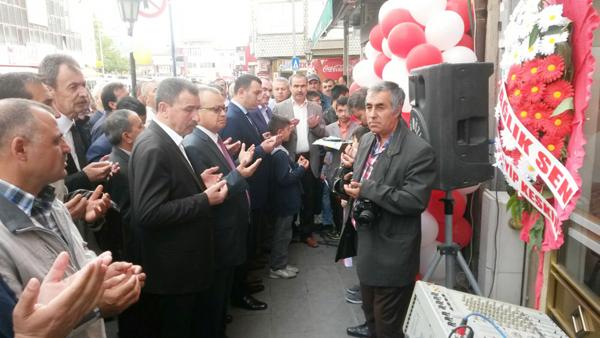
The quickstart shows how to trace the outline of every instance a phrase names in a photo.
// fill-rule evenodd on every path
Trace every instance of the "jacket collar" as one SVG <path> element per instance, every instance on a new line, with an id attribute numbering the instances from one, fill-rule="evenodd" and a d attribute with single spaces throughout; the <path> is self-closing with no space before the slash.
<path id="1" fill-rule="evenodd" d="M 33 227 L 34 225 L 31 219 L 19 208 L 13 203 L 4 197 L 0 195 L 0 220 L 6 227 L 10 231 L 14 233 L 18 230 L 26 228 Z"/>

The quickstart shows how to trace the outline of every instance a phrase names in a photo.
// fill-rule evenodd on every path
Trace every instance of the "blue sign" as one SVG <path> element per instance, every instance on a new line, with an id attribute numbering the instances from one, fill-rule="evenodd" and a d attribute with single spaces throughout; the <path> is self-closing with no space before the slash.
<path id="1" fill-rule="evenodd" d="M 300 69 L 300 61 L 299 57 L 293 57 L 291 60 L 291 67 L 293 71 L 296 71 Z"/>

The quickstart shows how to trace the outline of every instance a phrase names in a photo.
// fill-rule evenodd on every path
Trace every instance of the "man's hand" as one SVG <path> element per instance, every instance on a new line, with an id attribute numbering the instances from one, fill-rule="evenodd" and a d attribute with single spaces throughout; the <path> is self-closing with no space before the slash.
<path id="1" fill-rule="evenodd" d="M 115 162 L 110 162 L 112 166 L 111 169 L 110 174 L 109 172 L 107 180 L 108 179 L 109 179 L 115 175 L 120 172 L 120 167 L 119 163 Z M 109 161 L 110 155 L 105 155 L 99 160 L 102 161 Z"/>
<path id="2" fill-rule="evenodd" d="M 251 163 L 253 159 L 254 155 L 255 147 L 254 145 L 251 145 L 247 150 L 245 144 L 243 144 L 242 143 L 240 152 L 238 158 L 240 165 L 244 165 L 245 166 Z"/>
<path id="3" fill-rule="evenodd" d="M 240 163 L 236 169 L 240 174 L 242 177 L 247 178 L 253 175 L 262 161 L 260 158 L 250 165 L 248 165 L 248 163 L 244 164 Z"/>
<path id="4" fill-rule="evenodd" d="M 231 137 L 230 137 L 223 141 L 223 142 L 226 147 L 228 152 L 231 156 L 235 156 L 237 154 L 240 149 L 241 145 L 241 141 L 237 140 L 239 141 L 233 142 L 233 141 Z"/>
<path id="5" fill-rule="evenodd" d="M 94 162 L 89 164 L 81 170 L 86 174 L 86 175 L 91 182 L 100 182 L 106 179 L 113 169 L 113 163 L 106 161 L 102 161 L 98 162 Z"/>
<path id="6" fill-rule="evenodd" d="M 301 155 L 298 159 L 297 163 L 305 169 L 305 170 L 308 169 L 310 163 L 309 160 L 308 160 Z"/>
<path id="7" fill-rule="evenodd" d="M 291 123 L 292 128 L 297 126 L 299 124 L 300 120 L 296 118 L 290 120 L 290 125 Z"/>
<path id="8" fill-rule="evenodd" d="M 109 208 L 111 203 L 110 195 L 106 193 L 102 193 L 103 189 L 103 185 L 98 185 L 88 200 L 85 212 L 85 216 L 84 220 L 89 223 L 93 222 L 104 216 Z"/>
<path id="9" fill-rule="evenodd" d="M 361 185 L 361 184 L 355 181 L 353 181 L 348 184 L 344 184 L 344 189 L 347 195 L 355 199 L 357 199 L 359 196 Z"/>
<path id="10" fill-rule="evenodd" d="M 58 256 L 42 284 L 35 278 L 31 279 L 25 287 L 13 312 L 13 327 L 16 338 L 37 337 L 66 337 L 83 317 L 98 305 L 99 300 L 104 292 L 103 282 L 107 267 L 102 259 L 95 259 L 75 274 L 70 277 L 68 282 L 61 281 L 69 261 L 68 253 L 64 252 Z M 46 299 L 42 300 L 42 293 Z"/>
<path id="11" fill-rule="evenodd" d="M 319 123 L 321 119 L 320 116 L 316 115 L 311 115 L 307 120 L 309 128 L 315 128 Z"/>
<path id="12" fill-rule="evenodd" d="M 277 145 L 277 136 L 273 136 L 265 140 L 261 143 L 261 146 L 266 153 L 271 153 L 273 150 Z"/>
<path id="13" fill-rule="evenodd" d="M 218 173 L 219 168 L 218 166 L 214 166 L 203 171 L 200 176 L 205 186 L 208 188 L 212 186 L 218 182 L 222 179 L 223 175 L 222 173 Z"/>
<path id="14" fill-rule="evenodd" d="M 207 196 L 211 206 L 220 204 L 224 201 L 226 197 L 228 192 L 227 183 L 224 179 L 211 186 L 207 188 L 204 192 Z"/>
<path id="15" fill-rule="evenodd" d="M 352 168 L 354 161 L 355 154 L 353 154 L 352 147 L 346 147 L 345 151 L 341 154 L 341 163 L 343 167 L 348 168 Z"/>
<path id="16" fill-rule="evenodd" d="M 84 218 L 86 214 L 86 209 L 88 202 L 87 198 L 84 197 L 80 194 L 76 194 L 76 195 L 66 202 L 65 201 L 65 206 L 66 206 L 73 220 L 78 220 Z"/>
<path id="17" fill-rule="evenodd" d="M 140 266 L 125 262 L 115 262 L 108 267 L 105 278 L 104 285 L 106 290 L 101 300 L 99 305 L 101 312 L 104 317 L 109 317 L 120 313 L 132 304 L 137 302 L 146 278 Z"/>

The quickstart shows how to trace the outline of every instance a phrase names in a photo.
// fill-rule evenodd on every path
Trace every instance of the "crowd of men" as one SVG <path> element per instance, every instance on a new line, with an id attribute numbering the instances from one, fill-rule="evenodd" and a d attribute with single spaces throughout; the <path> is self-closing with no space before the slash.
<path id="1" fill-rule="evenodd" d="M 0 76 L 0 323 L 0 335 L 20 337 L 105 337 L 104 319 L 118 317 L 119 337 L 225 337 L 230 305 L 257 312 L 269 306 L 252 295 L 265 289 L 261 280 L 249 272 L 268 266 L 268 278 L 294 279 L 301 269 L 288 263 L 288 247 L 293 237 L 311 247 L 318 247 L 316 231 L 340 244 L 335 260 L 356 256 L 359 285 L 346 290 L 353 300 L 362 303 L 367 323 L 347 329 L 349 335 L 369 337 L 402 337 L 401 328 L 419 266 L 420 214 L 428 204 L 429 190 L 435 176 L 433 151 L 425 142 L 410 132 L 400 115 L 405 93 L 393 83 L 385 82 L 349 95 L 347 86 L 312 74 L 270 79 L 243 74 L 230 84 L 219 78 L 207 86 L 199 86 L 179 77 L 141 83 L 139 93 L 130 94 L 125 85 L 112 82 L 90 92 L 78 63 L 69 56 L 56 54 L 45 57 L 37 73 L 11 73 Z M 339 151 L 314 145 L 315 141 L 329 135 L 348 145 Z"/>

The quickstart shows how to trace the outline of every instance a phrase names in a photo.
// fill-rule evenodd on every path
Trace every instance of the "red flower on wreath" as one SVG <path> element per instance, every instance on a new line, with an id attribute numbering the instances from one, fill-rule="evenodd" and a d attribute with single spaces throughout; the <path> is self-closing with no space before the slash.
<path id="1" fill-rule="evenodd" d="M 571 84 L 567 81 L 563 80 L 559 80 L 547 85 L 544 97 L 544 102 L 552 109 L 556 108 L 564 99 L 573 96 L 573 88 Z"/>
<path id="2" fill-rule="evenodd" d="M 514 87 L 509 93 L 509 101 L 514 110 L 516 108 L 524 101 L 524 99 L 526 93 L 519 87 Z"/>
<path id="3" fill-rule="evenodd" d="M 556 136 L 550 135 L 545 135 L 545 136 L 541 138 L 541 142 L 545 147 L 546 149 L 552 153 L 552 155 L 556 157 L 556 158 L 560 158 L 562 149 L 563 149 L 564 145 L 564 138 Z"/>
<path id="4" fill-rule="evenodd" d="M 534 59 L 523 64 L 522 69 L 522 78 L 525 83 L 534 83 L 539 81 L 539 76 L 542 70 L 541 66 L 542 66 L 540 59 Z"/>
<path id="5" fill-rule="evenodd" d="M 519 65 L 514 65 L 510 68 L 506 82 L 508 91 L 510 92 L 522 84 L 523 81 L 522 76 L 522 67 Z"/>
<path id="6" fill-rule="evenodd" d="M 549 118 L 551 114 L 551 110 L 549 110 L 546 106 L 542 104 L 537 103 L 531 105 L 531 115 L 529 123 L 527 126 L 530 131 L 537 137 L 544 131 L 544 127 L 546 122 Z"/>
<path id="7" fill-rule="evenodd" d="M 540 82 L 529 82 L 529 83 L 523 86 L 522 91 L 524 92 L 528 102 L 535 103 L 542 101 L 545 92 L 546 86 L 544 83 Z"/>
<path id="8" fill-rule="evenodd" d="M 563 76 L 564 66 L 564 60 L 560 55 L 553 54 L 543 59 L 540 66 L 540 76 L 543 81 L 548 84 L 556 80 L 557 80 Z"/>
<path id="9" fill-rule="evenodd" d="M 572 129 L 573 115 L 571 111 L 568 111 L 563 113 L 556 116 L 550 118 L 544 128 L 547 136 L 554 136 L 558 137 L 563 138 L 571 134 Z"/>

